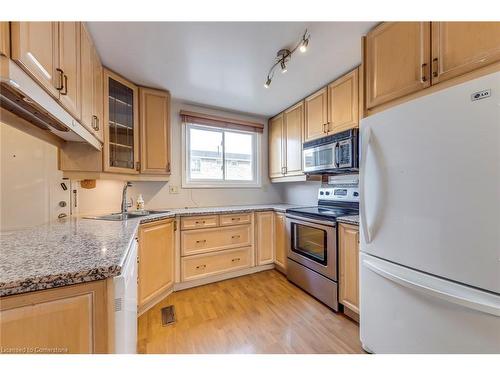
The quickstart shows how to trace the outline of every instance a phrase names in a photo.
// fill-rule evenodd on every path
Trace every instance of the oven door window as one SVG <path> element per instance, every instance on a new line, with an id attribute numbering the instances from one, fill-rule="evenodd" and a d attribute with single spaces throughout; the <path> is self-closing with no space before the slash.
<path id="1" fill-rule="evenodd" d="M 320 264 L 327 265 L 327 232 L 322 229 L 297 223 L 292 223 L 292 251 L 308 258 Z"/>

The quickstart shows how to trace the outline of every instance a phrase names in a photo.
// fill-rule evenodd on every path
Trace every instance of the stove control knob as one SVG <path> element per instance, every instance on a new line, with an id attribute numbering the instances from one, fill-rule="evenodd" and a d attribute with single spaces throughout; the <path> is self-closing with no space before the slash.
<path id="1" fill-rule="evenodd" d="M 324 194 L 329 195 L 330 195 L 330 192 L 328 191 Z"/>
<path id="2" fill-rule="evenodd" d="M 320 191 L 320 195 L 324 195 L 324 192 L 322 191 Z"/>
<path id="3" fill-rule="evenodd" d="M 358 197 L 359 195 L 359 193 L 358 192 L 354 192 L 353 195 L 354 197 Z"/>

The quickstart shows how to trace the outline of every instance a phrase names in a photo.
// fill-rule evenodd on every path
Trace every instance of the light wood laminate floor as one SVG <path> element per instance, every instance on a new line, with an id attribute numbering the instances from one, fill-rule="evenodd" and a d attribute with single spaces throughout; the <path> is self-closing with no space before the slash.
<path id="1" fill-rule="evenodd" d="M 138 323 L 138 353 L 193 353 L 197 354 L 214 353 L 362 353 L 359 337 L 359 328 L 357 324 L 340 313 L 335 313 L 306 293 L 287 281 L 285 276 L 276 271 L 271 270 L 173 293 L 140 317 Z M 174 304 L 176 312 L 176 323 L 166 326 L 161 325 L 161 308 Z"/>

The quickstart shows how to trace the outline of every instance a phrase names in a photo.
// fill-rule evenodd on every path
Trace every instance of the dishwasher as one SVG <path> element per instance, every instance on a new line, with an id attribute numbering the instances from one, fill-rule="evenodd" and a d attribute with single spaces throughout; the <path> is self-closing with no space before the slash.
<path id="1" fill-rule="evenodd" d="M 123 265 L 121 274 L 114 278 L 114 299 L 115 321 L 115 353 L 120 354 L 135 354 L 137 346 L 137 258 L 138 244 L 135 238 L 130 246 L 126 259 Z"/>

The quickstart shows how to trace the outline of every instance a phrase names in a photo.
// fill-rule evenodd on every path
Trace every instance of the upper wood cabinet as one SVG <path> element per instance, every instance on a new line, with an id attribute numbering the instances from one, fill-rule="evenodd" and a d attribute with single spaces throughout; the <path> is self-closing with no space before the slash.
<path id="1" fill-rule="evenodd" d="M 137 174 L 140 168 L 139 161 L 139 140 L 138 87 L 116 74 L 106 69 L 104 71 L 104 93 L 105 97 L 104 116 L 104 171 L 131 174 Z"/>
<path id="2" fill-rule="evenodd" d="M 141 145 L 140 166 L 141 173 L 166 175 L 170 174 L 170 95 L 168 92 L 146 88 L 139 88 L 140 102 L 140 141 Z"/>
<path id="3" fill-rule="evenodd" d="M 72 113 L 75 118 L 81 120 L 81 75 L 80 46 L 81 22 L 59 22 L 59 67 L 62 71 L 63 87 L 60 91 L 60 95 L 59 99 L 61 103 L 68 111 Z"/>
<path id="4" fill-rule="evenodd" d="M 81 115 L 80 36 L 80 22 L 11 22 L 11 57 L 21 65 L 35 80 L 61 103 L 72 116 L 80 121 Z"/>
<path id="5" fill-rule="evenodd" d="M 5 352 L 10 349 L 17 350 L 21 348 L 32 349 L 63 350 L 59 353 L 85 354 L 96 353 L 106 353 L 112 351 L 108 338 L 112 331 L 109 327 L 107 315 L 108 310 L 107 281 L 91 282 L 0 298 L 0 327 L 2 348 Z"/>
<path id="6" fill-rule="evenodd" d="M 10 37 L 9 26 L 9 22 L 0 22 L 0 55 L 8 56 L 9 58 L 10 54 Z"/>
<path id="7" fill-rule="evenodd" d="M 286 221 L 285 214 L 276 212 L 274 216 L 274 238 L 275 258 L 275 262 L 281 271 L 286 273 L 287 265 L 287 240 Z"/>
<path id="8" fill-rule="evenodd" d="M 63 77 L 59 68 L 59 53 L 58 49 L 59 39 L 59 26 L 57 22 L 11 22 L 11 58 L 16 61 L 37 80 L 39 84 L 55 97 L 59 99 L 59 91 L 62 87 L 63 81 Z"/>
<path id="9" fill-rule="evenodd" d="M 269 128 L 268 132 L 269 140 L 268 139 L 269 147 L 269 174 L 270 178 L 282 177 L 284 174 L 283 164 L 284 148 L 283 144 L 284 134 L 284 123 L 283 114 L 280 114 L 273 118 L 269 122 Z"/>
<path id="10" fill-rule="evenodd" d="M 274 211 L 268 211 L 264 212 L 255 212 L 255 243 L 257 258 L 257 265 L 269 264 L 274 262 Z"/>
<path id="11" fill-rule="evenodd" d="M 144 224 L 139 227 L 138 286 L 138 300 L 139 312 L 143 311 L 145 307 L 160 296 L 167 292 L 173 286 L 174 278 L 174 260 L 175 242 L 174 227 L 175 219 L 168 219 Z"/>
<path id="12" fill-rule="evenodd" d="M 92 50 L 93 74 L 93 106 L 94 124 L 92 127 L 94 131 L 94 135 L 100 140 L 103 141 L 104 139 L 103 133 L 104 135 L 103 125 L 104 121 L 103 108 L 103 68 L 99 56 L 95 47 Z"/>
<path id="13" fill-rule="evenodd" d="M 358 74 L 358 69 L 356 69 L 340 78 L 328 85 L 328 131 L 334 133 L 358 127 L 359 119 Z"/>
<path id="14" fill-rule="evenodd" d="M 352 71 L 339 78 L 324 88 L 313 94 L 305 99 L 304 141 L 306 142 L 345 130 L 358 127 L 359 114 L 358 75 L 358 67 Z"/>
<path id="15" fill-rule="evenodd" d="M 432 84 L 458 76 L 495 62 L 500 61 L 500 22 L 432 22 Z"/>
<path id="16" fill-rule="evenodd" d="M 81 25 L 81 95 L 81 123 L 89 129 L 101 142 L 103 141 L 102 120 L 102 68 L 96 51 L 89 33 L 83 23 Z"/>
<path id="17" fill-rule="evenodd" d="M 299 175 L 303 174 L 302 159 L 302 140 L 304 117 L 304 102 L 301 101 L 284 112 L 284 156 L 284 174 L 287 176 Z"/>
<path id="18" fill-rule="evenodd" d="M 308 141 L 326 136 L 328 132 L 328 91 L 326 87 L 304 99 L 305 107 L 304 138 L 304 141 Z"/>
<path id="19" fill-rule="evenodd" d="M 365 61 L 366 71 L 366 107 L 370 108 L 425 88 L 430 85 L 430 22 L 388 22 L 382 24 L 367 34 L 366 39 Z"/>
<path id="20" fill-rule="evenodd" d="M 340 222 L 338 227 L 339 231 L 338 237 L 339 249 L 339 302 L 357 314 L 359 314 L 359 230 L 358 226 L 341 223 Z"/>

